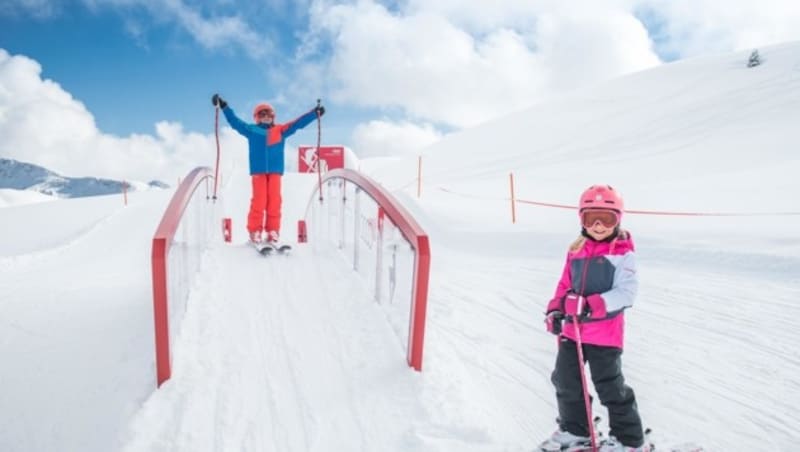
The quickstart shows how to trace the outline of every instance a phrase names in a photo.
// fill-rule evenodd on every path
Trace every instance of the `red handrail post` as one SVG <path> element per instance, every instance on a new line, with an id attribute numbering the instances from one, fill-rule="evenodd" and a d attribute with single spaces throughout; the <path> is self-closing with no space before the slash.
<path id="1" fill-rule="evenodd" d="M 154 319 L 156 359 L 157 384 L 160 388 L 162 383 L 171 377 L 171 369 L 169 355 L 169 332 L 167 298 L 166 261 L 167 242 L 166 238 L 161 237 L 153 239 L 152 255 L 153 297 Z"/>
<path id="2" fill-rule="evenodd" d="M 430 265 L 430 253 L 429 240 L 427 235 L 419 237 L 417 245 L 417 254 L 415 264 L 415 273 L 418 277 L 415 279 L 412 291 L 414 295 L 414 300 L 412 304 L 411 323 L 410 327 L 411 333 L 411 338 L 409 346 L 408 364 L 417 371 L 421 372 L 423 355 L 427 305 L 427 297 L 429 281 Z"/>

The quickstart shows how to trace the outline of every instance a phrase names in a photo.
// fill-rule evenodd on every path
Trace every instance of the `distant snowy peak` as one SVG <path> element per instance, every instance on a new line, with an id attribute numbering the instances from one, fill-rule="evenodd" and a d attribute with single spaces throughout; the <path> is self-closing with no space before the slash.
<path id="1" fill-rule="evenodd" d="M 62 176 L 40 166 L 11 159 L 0 158 L 0 189 L 30 190 L 53 196 L 68 198 L 82 197 L 120 193 L 123 189 L 123 181 L 90 177 L 71 178 Z M 127 182 L 128 190 L 140 190 L 169 188 L 169 186 L 161 181 L 154 180 L 148 183 L 134 182 Z"/>
<path id="2" fill-rule="evenodd" d="M 169 188 L 169 185 L 161 181 L 156 180 L 152 180 L 147 184 L 149 188 L 154 188 L 165 189 Z"/>

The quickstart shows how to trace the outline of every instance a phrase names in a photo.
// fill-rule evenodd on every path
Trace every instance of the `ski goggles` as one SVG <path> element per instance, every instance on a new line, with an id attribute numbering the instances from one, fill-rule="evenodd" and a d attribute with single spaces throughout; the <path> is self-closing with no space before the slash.
<path id="1" fill-rule="evenodd" d="M 257 117 L 261 118 L 274 115 L 274 110 L 268 109 L 261 109 L 263 110 L 259 110 L 257 114 Z"/>
<path id="2" fill-rule="evenodd" d="M 599 221 L 605 228 L 613 228 L 619 224 L 619 216 L 615 211 L 609 210 L 596 210 L 588 209 L 581 212 L 581 220 L 584 228 L 589 228 Z"/>

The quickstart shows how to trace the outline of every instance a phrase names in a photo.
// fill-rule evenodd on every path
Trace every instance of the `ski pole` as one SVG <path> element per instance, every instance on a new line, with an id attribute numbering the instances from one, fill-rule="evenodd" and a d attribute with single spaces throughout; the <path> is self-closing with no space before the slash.
<path id="1" fill-rule="evenodd" d="M 215 107 L 215 129 L 216 147 L 217 151 L 216 158 L 215 172 L 214 183 L 213 200 L 216 201 L 217 197 L 218 174 L 219 170 L 220 152 L 219 135 L 218 131 L 219 115 L 219 107 L 217 104 Z"/>
<path id="2" fill-rule="evenodd" d="M 323 201 L 322 182 L 321 171 L 322 167 L 320 157 L 321 131 L 321 116 L 319 108 L 321 104 L 321 100 L 317 98 L 317 107 L 316 111 L 317 115 L 317 126 L 318 132 L 317 137 L 316 158 L 317 162 L 318 182 L 319 200 L 321 204 Z"/>
<path id="3" fill-rule="evenodd" d="M 595 436 L 591 407 L 591 402 L 589 394 L 584 366 L 584 359 L 582 347 L 581 329 L 581 325 L 578 320 L 577 314 L 571 317 L 575 331 L 575 334 L 582 387 L 588 426 L 592 448 L 593 452 L 598 452 Z M 583 304 L 585 300 L 584 296 L 579 296 L 578 299 L 576 313 L 583 312 Z"/>

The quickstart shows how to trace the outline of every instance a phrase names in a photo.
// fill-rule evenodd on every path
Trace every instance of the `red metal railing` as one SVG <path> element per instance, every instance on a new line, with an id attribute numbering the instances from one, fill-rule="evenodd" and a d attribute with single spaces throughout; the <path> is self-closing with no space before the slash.
<path id="1" fill-rule="evenodd" d="M 158 386 L 171 377 L 169 325 L 168 292 L 167 266 L 169 251 L 186 209 L 201 184 L 213 178 L 210 167 L 197 167 L 181 183 L 169 204 L 155 233 L 152 244 L 152 271 L 156 358 L 157 382 Z M 209 200 L 208 185 L 206 182 L 206 191 L 203 195 Z"/>
<path id="2" fill-rule="evenodd" d="M 414 270 L 412 286 L 407 355 L 408 365 L 421 372 L 425 329 L 430 267 L 430 248 L 428 236 L 407 210 L 385 189 L 369 178 L 355 171 L 347 169 L 337 169 L 326 173 L 323 177 L 321 187 L 326 182 L 333 179 L 343 179 L 356 185 L 375 201 L 388 219 L 399 229 L 405 239 L 414 250 Z M 321 202 L 322 197 L 313 195 L 309 201 L 309 208 L 316 202 Z"/>

